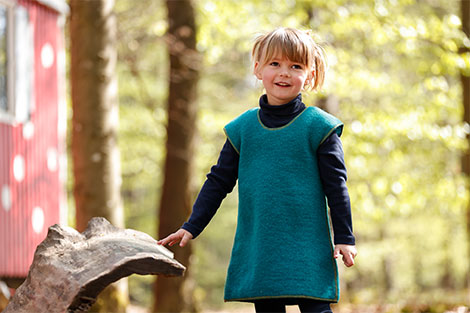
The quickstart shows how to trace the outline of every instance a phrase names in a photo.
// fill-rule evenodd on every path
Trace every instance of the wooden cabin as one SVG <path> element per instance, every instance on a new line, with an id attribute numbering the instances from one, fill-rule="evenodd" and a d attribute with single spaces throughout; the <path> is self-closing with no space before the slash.
<path id="1" fill-rule="evenodd" d="M 0 279 L 6 280 L 26 277 L 37 245 L 46 237 L 49 226 L 58 223 L 66 224 L 67 214 L 65 197 L 66 155 L 65 141 L 66 137 L 65 68 L 64 25 L 69 8 L 64 0 L 0 0 Z"/>

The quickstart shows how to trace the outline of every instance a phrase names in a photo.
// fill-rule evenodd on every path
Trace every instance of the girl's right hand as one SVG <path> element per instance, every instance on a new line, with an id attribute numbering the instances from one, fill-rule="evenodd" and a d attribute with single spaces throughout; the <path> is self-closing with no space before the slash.
<path id="1" fill-rule="evenodd" d="M 174 233 L 171 234 L 165 238 L 158 241 L 157 244 L 162 245 L 170 244 L 168 246 L 172 246 L 177 243 L 180 242 L 180 247 L 184 247 L 187 243 L 187 242 L 193 238 L 193 235 L 189 232 L 183 229 L 180 229 Z"/>

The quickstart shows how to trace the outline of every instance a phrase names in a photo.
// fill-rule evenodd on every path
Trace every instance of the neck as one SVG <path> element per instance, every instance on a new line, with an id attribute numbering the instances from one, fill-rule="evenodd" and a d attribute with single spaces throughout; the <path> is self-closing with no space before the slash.
<path id="1" fill-rule="evenodd" d="M 260 118 L 264 125 L 268 127 L 280 127 L 288 123 L 305 109 L 305 105 L 302 101 L 301 93 L 296 98 L 285 104 L 275 106 L 268 103 L 266 95 L 262 96 L 259 101 L 260 107 Z"/>
<path id="2" fill-rule="evenodd" d="M 272 112 L 279 112 L 276 114 L 282 114 L 284 113 L 289 114 L 293 111 L 294 111 L 298 109 L 304 110 L 302 109 L 306 107 L 305 106 L 302 102 L 302 95 L 300 94 L 295 98 L 288 102 L 280 105 L 272 105 L 272 104 L 268 102 L 268 99 L 266 94 L 265 94 L 260 98 L 259 103 L 262 110 L 266 110 Z"/>

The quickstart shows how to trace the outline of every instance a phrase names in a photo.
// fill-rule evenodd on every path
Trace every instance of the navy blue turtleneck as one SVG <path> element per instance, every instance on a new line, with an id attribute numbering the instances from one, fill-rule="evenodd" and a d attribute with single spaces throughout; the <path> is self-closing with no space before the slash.
<path id="1" fill-rule="evenodd" d="M 352 232 L 352 224 L 349 194 L 346 185 L 347 175 L 341 141 L 334 131 L 319 147 L 317 151 L 317 156 L 320 175 L 326 197 L 329 205 L 334 235 L 334 243 L 355 245 L 355 238 Z M 219 155 L 218 163 L 213 166 L 194 204 L 191 216 L 182 228 L 190 232 L 194 238 L 200 234 L 214 216 L 222 201 L 233 189 L 238 178 L 238 171 L 239 155 L 227 139 Z M 278 106 L 269 105 L 265 94 L 259 100 L 260 110 L 260 118 L 265 127 L 280 127 L 288 123 L 305 109 L 305 105 L 302 101 L 301 94 L 289 103 Z"/>

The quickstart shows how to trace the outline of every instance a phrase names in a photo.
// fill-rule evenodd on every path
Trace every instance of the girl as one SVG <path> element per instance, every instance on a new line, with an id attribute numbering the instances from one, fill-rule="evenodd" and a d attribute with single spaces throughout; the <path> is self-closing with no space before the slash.
<path id="1" fill-rule="evenodd" d="M 339 301 L 338 271 L 335 259 L 341 254 L 346 267 L 352 266 L 356 255 L 355 240 L 352 230 L 350 203 L 346 183 L 346 171 L 340 138 L 344 126 L 337 118 L 315 107 L 308 107 L 302 102 L 301 91 L 308 88 L 315 90 L 322 86 L 326 69 L 326 59 L 324 51 L 306 32 L 289 28 L 279 28 L 256 38 L 252 52 L 255 76 L 262 82 L 266 92 L 259 100 L 260 107 L 249 110 L 224 127 L 227 138 L 216 165 L 212 167 L 193 207 L 193 211 L 188 221 L 178 231 L 159 241 L 161 245 L 173 245 L 179 242 L 182 248 L 191 239 L 196 238 L 209 222 L 227 194 L 232 191 L 238 178 L 239 198 L 238 223 L 225 288 L 225 301 L 245 301 L 254 303 L 256 312 L 285 312 L 285 305 L 299 305 L 301 312 L 331 312 L 330 303 Z M 331 241 L 330 228 L 325 196 L 328 201 L 334 234 L 334 250 Z"/>

